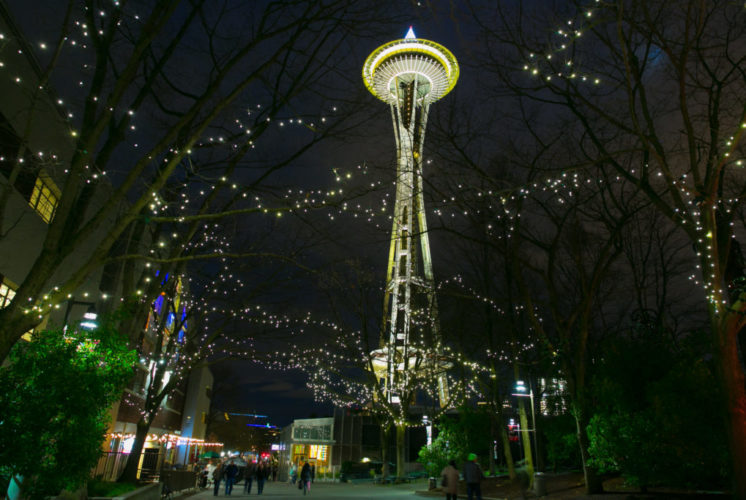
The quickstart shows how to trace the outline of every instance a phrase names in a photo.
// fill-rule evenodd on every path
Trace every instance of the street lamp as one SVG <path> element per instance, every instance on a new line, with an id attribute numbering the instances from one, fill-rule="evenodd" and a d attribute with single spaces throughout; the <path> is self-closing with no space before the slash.
<path id="1" fill-rule="evenodd" d="M 86 330 L 92 330 L 98 327 L 98 323 L 96 322 L 97 316 L 95 309 L 95 302 L 78 301 L 74 300 L 68 300 L 68 301 L 63 322 L 64 330 L 67 331 L 68 319 L 73 306 L 76 305 L 85 305 L 89 306 L 83 316 L 84 320 L 80 323 L 80 327 Z"/>
<path id="2" fill-rule="evenodd" d="M 422 415 L 422 423 L 425 427 L 426 431 L 426 445 L 428 446 L 432 445 L 432 436 L 433 424 L 427 415 Z"/>

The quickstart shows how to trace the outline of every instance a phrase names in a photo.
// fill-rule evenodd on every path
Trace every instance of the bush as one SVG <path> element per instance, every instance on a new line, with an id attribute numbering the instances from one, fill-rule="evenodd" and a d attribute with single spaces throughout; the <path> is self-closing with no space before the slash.
<path id="1" fill-rule="evenodd" d="M 591 464 L 603 472 L 619 472 L 628 483 L 643 488 L 650 486 L 671 486 L 693 488 L 721 488 L 728 483 L 728 456 L 725 432 L 721 423 L 720 400 L 715 379 L 698 351 L 685 344 L 677 353 L 657 345 L 650 345 L 650 340 L 637 340 L 620 345 L 610 352 L 605 363 L 607 370 L 596 385 L 596 396 L 600 404 L 588 427 L 590 443 Z M 635 366 L 635 370 L 628 370 L 628 366 Z"/>
<path id="2" fill-rule="evenodd" d="M 435 439 L 433 443 L 420 449 L 418 459 L 417 461 L 423 465 L 428 476 L 429 477 L 439 477 L 442 470 L 447 464 L 449 460 L 444 444 L 445 444 L 444 440 Z"/>
<path id="3" fill-rule="evenodd" d="M 555 473 L 559 469 L 576 469 L 582 466 L 580 451 L 576 434 L 576 423 L 573 415 L 559 415 L 561 416 L 546 417 L 542 419 L 540 430 L 544 439 L 543 444 L 546 453 L 547 463 Z"/>
<path id="4" fill-rule="evenodd" d="M 132 372 L 136 357 L 116 331 L 103 326 L 92 332 L 74 332 L 65 334 L 61 331 L 46 331 L 34 333 L 30 342 L 18 342 L 10 353 L 10 365 L 0 368 L 0 469 L 4 477 L 23 476 L 22 496 L 32 498 L 39 498 L 56 493 L 63 489 L 73 491 L 85 484 L 93 467 L 100 456 L 101 446 L 107 426 L 109 407 L 120 395 Z"/>
<path id="5" fill-rule="evenodd" d="M 438 433 L 431 445 L 420 448 L 417 461 L 423 465 L 430 477 L 438 477 L 443 469 L 450 460 L 454 460 L 459 464 L 465 462 L 469 453 L 476 453 L 482 462 L 490 455 L 492 437 L 485 433 L 484 429 L 490 429 L 490 415 L 483 409 L 476 410 L 466 407 L 460 407 L 457 418 L 444 417 L 439 420 L 437 427 Z M 486 463 L 481 463 L 483 470 Z"/>

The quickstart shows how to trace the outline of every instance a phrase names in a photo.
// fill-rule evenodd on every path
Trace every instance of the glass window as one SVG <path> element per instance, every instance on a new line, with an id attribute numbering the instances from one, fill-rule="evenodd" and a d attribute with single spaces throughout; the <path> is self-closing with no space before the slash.
<path id="1" fill-rule="evenodd" d="M 28 204 L 38 213 L 45 222 L 49 223 L 52 219 L 58 203 L 59 194 L 59 190 L 48 176 L 40 174 L 37 178 Z"/>
<path id="2" fill-rule="evenodd" d="M 14 288 L 6 279 L 2 279 L 0 283 L 0 308 L 6 307 L 13 299 L 16 293 Z"/>

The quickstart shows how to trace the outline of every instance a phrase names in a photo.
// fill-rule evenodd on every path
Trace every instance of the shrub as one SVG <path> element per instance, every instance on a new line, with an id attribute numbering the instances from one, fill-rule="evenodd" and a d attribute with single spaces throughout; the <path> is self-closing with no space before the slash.
<path id="1" fill-rule="evenodd" d="M 61 331 L 46 331 L 34 333 L 30 341 L 16 343 L 9 357 L 10 363 L 0 369 L 0 453 L 0 470 L 5 477 L 23 476 L 22 493 L 24 497 L 39 498 L 56 493 L 63 489 L 74 491 L 84 484 L 100 455 L 100 449 L 107 426 L 109 407 L 119 396 L 130 376 L 136 359 L 134 351 L 129 351 L 126 343 L 115 330 L 103 326 L 92 332 L 74 332 L 65 334 Z"/>
<path id="2" fill-rule="evenodd" d="M 543 418 L 540 428 L 544 440 L 543 444 L 546 454 L 548 464 L 555 473 L 559 469 L 575 469 L 582 466 L 580 452 L 576 434 L 576 423 L 573 415 L 561 415 L 559 416 L 549 417 Z"/>

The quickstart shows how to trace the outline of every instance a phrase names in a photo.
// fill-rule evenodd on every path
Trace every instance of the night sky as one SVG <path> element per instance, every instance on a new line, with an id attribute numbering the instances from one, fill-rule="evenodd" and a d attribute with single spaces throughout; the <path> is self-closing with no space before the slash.
<path id="1" fill-rule="evenodd" d="M 221 386 L 214 399 L 217 407 L 236 412 L 246 411 L 267 414 L 272 424 L 282 426 L 290 424 L 294 418 L 318 417 L 331 415 L 333 408 L 331 404 L 314 400 L 313 394 L 305 385 L 305 375 L 299 371 L 273 371 L 251 363 L 232 361 L 214 366 L 213 371 Z M 364 88 L 359 72 L 368 53 L 383 43 L 403 37 L 409 26 L 413 26 L 418 36 L 441 43 L 454 53 L 461 66 L 460 80 L 449 98 L 456 100 L 468 96 L 478 70 L 467 57 L 476 42 L 476 27 L 469 23 L 467 12 L 456 3 L 449 4 L 436 2 L 418 6 L 415 2 L 401 2 L 402 9 L 401 22 L 394 24 L 378 38 L 363 41 L 344 63 L 355 69 L 350 71 L 350 78 Z M 361 125 L 340 140 L 327 142 L 304 157 L 297 169 L 284 172 L 295 178 L 317 183 L 319 178 L 306 178 L 304 166 L 326 161 L 341 166 L 368 164 L 373 169 L 390 170 L 373 175 L 388 179 L 393 168 L 395 146 L 388 107 L 369 94 L 362 99 L 369 115 Z M 383 284 L 389 241 L 390 223 L 386 223 L 374 230 L 361 231 L 356 222 L 341 220 L 337 229 L 337 247 L 333 252 L 347 252 L 347 257 L 359 259 L 377 273 Z M 374 194 L 378 199 L 389 195 L 389 203 L 393 203 L 393 185 Z M 439 246 L 436 234 L 431 242 L 437 267 Z M 308 298 L 296 298 L 295 305 L 303 304 Z M 306 289 L 312 292 L 313 284 L 308 283 Z M 383 291 L 379 308 L 383 307 Z"/>
<path id="2" fill-rule="evenodd" d="M 516 129 L 516 109 L 507 110 L 500 88 L 494 88 L 494 71 L 501 70 L 499 54 L 485 54 L 486 47 L 480 35 L 483 19 L 470 10 L 471 2 L 392 1 L 387 20 L 346 26 L 352 35 L 336 48 L 327 69 L 325 93 L 291 102 L 287 116 L 324 110 L 330 115 L 336 106 L 347 111 L 345 127 L 296 158 L 272 176 L 273 188 L 312 189 L 335 189 L 335 172 L 365 172 L 364 182 L 381 182 L 362 202 L 365 206 L 393 205 L 394 140 L 388 107 L 365 91 L 361 76 L 362 65 L 368 54 L 383 43 L 403 37 L 411 24 L 418 36 L 442 44 L 454 54 L 460 65 L 460 76 L 454 91 L 432 107 L 425 152 L 436 162 L 425 171 L 425 189 L 432 229 L 446 224 L 431 214 L 447 205 L 448 197 L 458 191 L 459 173 L 453 166 L 459 157 L 447 142 L 450 130 L 475 136 L 477 157 L 496 172 L 503 172 L 506 168 L 498 157 L 499 141 L 509 136 L 520 137 L 523 132 Z M 383 284 L 389 241 L 390 221 L 385 217 L 370 223 L 339 216 L 332 221 L 324 212 L 319 218 L 288 223 L 270 222 L 259 224 L 235 222 L 235 245 L 247 245 L 259 236 L 266 239 L 271 250 L 280 249 L 290 241 L 305 240 L 312 246 L 303 252 L 304 264 L 321 269 L 330 264 L 356 259 Z M 267 414 L 274 425 L 287 425 L 293 418 L 332 413 L 328 404 L 315 402 L 299 371 L 273 371 L 263 365 L 245 361 L 233 360 L 213 365 L 216 380 L 215 405 L 218 410 Z M 320 318 L 329 313 L 316 276 L 282 271 L 283 284 L 260 295 L 256 301 L 271 310 L 301 317 L 310 310 Z M 11 11 L 33 47 L 57 36 L 64 2 L 7 1 Z M 261 167 L 311 137 L 303 126 L 287 131 L 273 131 L 262 143 L 241 175 L 246 183 L 255 178 Z M 436 280 L 452 279 L 458 272 L 458 246 L 447 231 L 434 230 L 430 236 Z M 52 83 L 59 94 L 75 100 L 77 84 L 75 72 L 86 57 L 82 55 L 64 60 Z M 256 339 L 263 350 L 282 350 L 294 342 L 312 344 L 322 338 L 313 333 L 288 343 L 281 335 Z M 191 57 L 183 59 L 182 77 L 189 82 L 189 72 L 200 68 L 207 54 L 199 39 L 193 39 Z M 265 279 L 275 268 L 257 266 L 236 271 L 248 282 Z M 541 116 L 538 110 L 527 110 L 538 114 L 537 127 L 551 130 L 554 116 Z M 147 145 L 149 129 L 155 123 L 143 123 L 137 141 Z M 234 28 L 250 21 L 238 15 L 227 23 Z M 255 101 L 262 101 L 270 91 L 259 85 Z M 356 328 L 354 315 L 341 315 L 353 332 Z M 225 2 L 230 9 L 250 5 L 238 0 Z M 524 3 L 538 9 L 553 2 L 537 1 Z M 377 6 L 380 2 L 356 2 L 360 8 Z M 492 58 L 493 74 L 485 70 L 486 57 Z M 381 314 L 383 294 L 380 290 L 380 309 L 370 314 Z M 493 13 L 491 7 L 477 3 L 486 12 Z M 250 8 L 263 6 L 266 2 L 253 2 Z M 38 54 L 43 64 L 49 54 Z M 114 169 L 113 180 L 120 174 Z"/>
<path id="3" fill-rule="evenodd" d="M 470 24 L 468 12 L 458 3 L 402 2 L 394 2 L 397 9 L 388 25 L 380 27 L 374 37 L 360 24 L 361 38 L 354 40 L 354 46 L 340 48 L 341 59 L 334 63 L 340 68 L 345 68 L 349 82 L 343 88 L 354 89 L 356 84 L 358 96 L 338 94 L 340 103 L 355 98 L 363 104 L 355 126 L 341 136 L 321 144 L 294 161 L 292 165 L 277 174 L 277 182 L 309 188 L 334 186 L 329 165 L 347 168 L 362 164 L 370 165 L 374 175 L 389 176 L 394 159 L 394 145 L 389 112 L 386 106 L 365 91 L 360 74 L 363 62 L 368 53 L 383 43 L 403 37 L 411 24 L 419 37 L 430 39 L 444 45 L 455 54 L 461 65 L 460 80 L 450 99 L 459 99 L 459 94 L 468 95 L 477 70 L 469 59 L 475 40 L 475 28 Z M 217 410 L 268 414 L 273 424 L 283 426 L 298 418 L 331 414 L 330 404 L 314 401 L 311 391 L 306 388 L 304 375 L 298 371 L 275 371 L 248 361 L 233 360 L 212 365 L 216 377 L 214 403 Z M 41 42 L 48 43 L 58 36 L 59 24 L 66 2 L 33 2 L 8 0 L 9 8 L 31 45 L 37 48 Z M 348 221 L 341 221 L 337 243 L 348 256 L 362 259 L 377 272 L 383 283 L 388 245 L 389 224 L 365 234 Z M 85 56 L 64 60 L 60 71 L 53 76 L 54 87 L 58 94 L 67 98 L 77 92 L 75 69 L 84 62 Z M 318 299 L 293 296 L 285 290 L 279 292 L 278 302 L 292 301 L 296 311 L 318 306 Z M 302 141 L 303 131 L 286 133 L 265 149 L 281 148 L 284 141 Z M 382 190 L 374 195 L 380 198 L 394 195 L 392 188 Z M 201 49 L 195 39 L 195 60 L 188 63 L 198 65 Z M 312 295 L 313 283 L 305 282 L 299 286 Z M 44 65 L 48 54 L 38 50 L 37 56 Z M 437 262 L 438 247 L 434 245 Z"/>
<path id="4" fill-rule="evenodd" d="M 523 410 L 517 383 L 527 381 L 543 422 L 516 434 L 545 436 L 547 460 L 577 467 L 583 455 L 590 494 L 595 473 L 617 468 L 626 481 L 643 471 L 651 484 L 669 485 L 655 474 L 684 473 L 670 484 L 695 485 L 688 473 L 726 477 L 728 445 L 735 471 L 744 469 L 743 369 L 746 266 L 741 245 L 746 237 L 745 7 L 739 2 L 552 0 L 127 0 L 3 0 L 23 36 L 18 53 L 6 49 L 0 69 L 7 89 L 33 94 L 39 86 L 11 71 L 29 47 L 43 69 L 54 60 L 43 119 L 57 122 L 48 128 L 26 125 L 33 161 L 16 160 L 32 183 L 67 179 L 46 235 L 45 246 L 9 306 L 0 312 L 5 330 L 25 331 L 25 325 L 102 280 L 100 291 L 139 307 L 125 334 L 143 350 L 139 365 L 181 384 L 195 363 L 210 365 L 213 375 L 211 418 L 230 434 L 224 414 L 268 416 L 260 422 L 283 428 L 298 419 L 333 415 L 335 407 L 366 408 L 389 424 L 419 426 L 423 414 L 447 431 L 445 416 L 460 404 L 457 433 L 472 433 L 469 407 L 488 412 L 493 433 Z M 454 88 L 429 108 L 423 153 L 410 149 L 398 159 L 392 121 L 410 121 L 367 91 L 362 75 L 365 59 L 383 44 L 402 39 L 411 26 L 418 38 L 444 46 L 457 58 L 460 73 Z M 397 175 L 411 179 L 404 163 L 421 167 L 424 207 L 434 279 L 422 272 L 428 246 L 417 241 L 419 200 L 394 220 L 396 193 Z M 401 77 L 400 52 L 385 52 L 381 72 L 393 84 L 424 92 L 421 78 Z M 161 293 L 174 315 L 157 310 L 163 328 L 139 326 Z M 89 249 L 99 244 L 82 279 L 65 282 Z M 15 128 L 27 113 L 8 98 Z M 412 64 L 438 66 L 432 51 Z M 482 432 L 459 445 L 487 444 Z M 417 131 L 402 133 L 401 143 L 417 143 Z M 85 233 L 94 220 L 106 237 Z M 668 466 L 656 468 L 648 460 L 663 456 Z M 67 32 L 59 23 L 73 5 Z M 405 91 L 400 101 L 411 106 L 415 94 Z"/>

